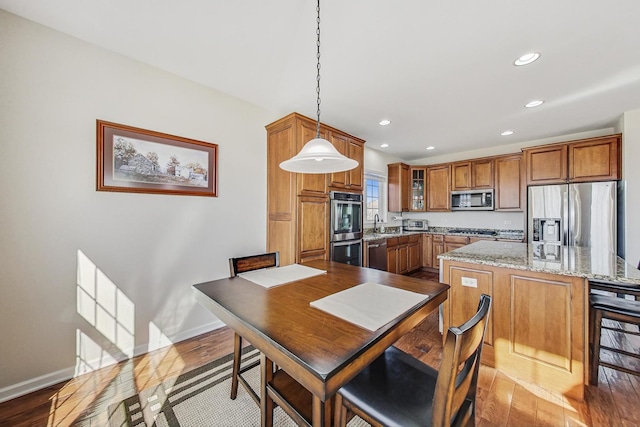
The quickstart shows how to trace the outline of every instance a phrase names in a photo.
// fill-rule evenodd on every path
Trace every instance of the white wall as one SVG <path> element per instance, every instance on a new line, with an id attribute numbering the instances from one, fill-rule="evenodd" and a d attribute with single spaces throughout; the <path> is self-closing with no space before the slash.
<path id="1" fill-rule="evenodd" d="M 264 125 L 276 119 L 266 111 L 204 87 L 25 20 L 0 10 L 0 220 L 0 401 L 130 355 L 174 341 L 184 339 L 220 325 L 212 314 L 195 302 L 191 285 L 229 275 L 227 258 L 266 250 L 266 150 Z M 96 192 L 96 118 L 219 144 L 218 198 Z"/>
<path id="2" fill-rule="evenodd" d="M 640 259 L 640 221 L 637 221 L 640 217 L 640 169 L 637 162 L 640 158 L 640 110 L 633 110 L 635 111 L 625 112 L 621 121 L 623 136 L 622 147 L 623 145 L 623 178 L 626 182 L 625 230 L 626 242 L 625 258 L 630 265 L 637 266 Z"/>

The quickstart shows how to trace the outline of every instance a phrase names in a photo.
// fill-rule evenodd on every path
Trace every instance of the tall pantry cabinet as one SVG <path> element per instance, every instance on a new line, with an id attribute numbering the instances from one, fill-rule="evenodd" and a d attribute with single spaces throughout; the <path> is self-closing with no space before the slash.
<path id="1" fill-rule="evenodd" d="M 333 190 L 362 193 L 363 176 L 364 141 L 328 126 L 321 125 L 321 137 L 335 144 L 340 152 L 359 161 L 359 167 L 347 173 L 331 174 L 309 174 L 291 173 L 283 170 L 278 166 L 281 162 L 289 159 L 298 153 L 306 142 L 316 137 L 316 121 L 296 113 L 292 113 L 266 126 L 267 134 L 267 252 L 280 251 L 280 265 L 287 265 L 317 259 L 329 259 L 329 191 Z"/>

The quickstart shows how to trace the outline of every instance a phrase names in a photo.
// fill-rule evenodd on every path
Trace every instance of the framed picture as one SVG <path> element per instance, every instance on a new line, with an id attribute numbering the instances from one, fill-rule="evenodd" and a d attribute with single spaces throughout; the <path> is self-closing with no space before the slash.
<path id="1" fill-rule="evenodd" d="M 104 191 L 202 196 L 217 197 L 217 144 L 209 143 L 104 121 L 97 120 L 97 191 Z"/>

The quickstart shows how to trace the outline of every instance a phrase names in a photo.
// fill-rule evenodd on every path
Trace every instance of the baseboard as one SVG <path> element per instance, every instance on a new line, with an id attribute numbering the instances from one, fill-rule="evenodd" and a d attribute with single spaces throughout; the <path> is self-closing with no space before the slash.
<path id="1" fill-rule="evenodd" d="M 6 387 L 0 389 L 0 403 L 25 395 L 49 386 L 72 379 L 75 375 L 75 366 L 73 366 L 34 378 Z M 217 321 L 173 335 L 169 338 L 172 343 L 180 342 L 225 326 L 219 319 Z M 134 357 L 147 353 L 149 347 L 149 343 L 137 345 L 134 349 Z M 100 363 L 89 363 L 90 366 L 98 366 Z M 111 365 L 126 360 L 124 357 Z M 101 369 L 110 365 L 104 365 L 99 368 Z"/>

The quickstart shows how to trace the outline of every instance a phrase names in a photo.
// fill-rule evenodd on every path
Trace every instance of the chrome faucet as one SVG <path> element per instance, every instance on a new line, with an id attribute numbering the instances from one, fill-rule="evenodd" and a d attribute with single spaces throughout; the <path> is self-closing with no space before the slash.
<path id="1" fill-rule="evenodd" d="M 380 221 L 379 216 L 380 215 L 376 214 L 374 216 L 374 226 L 373 230 L 374 234 L 377 233 L 377 223 Z"/>

